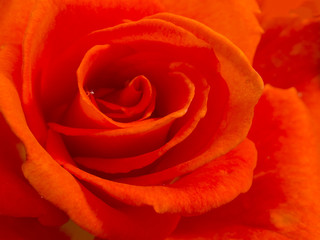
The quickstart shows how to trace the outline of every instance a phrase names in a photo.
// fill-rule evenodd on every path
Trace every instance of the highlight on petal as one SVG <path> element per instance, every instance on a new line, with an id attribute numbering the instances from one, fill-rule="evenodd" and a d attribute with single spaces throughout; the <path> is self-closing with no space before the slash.
<path id="1" fill-rule="evenodd" d="M 179 1 L 165 0 L 158 1 L 163 5 L 164 11 L 172 13 L 193 19 L 205 24 L 212 29 L 228 38 L 244 52 L 250 61 L 252 61 L 254 54 L 262 33 L 262 30 L 256 17 L 256 16 L 260 11 L 256 1 L 251 0 L 241 1 L 232 0 L 218 1 L 204 0 L 200 1 L 194 0 L 181 0 Z"/>
<path id="2" fill-rule="evenodd" d="M 294 89 L 284 90 L 266 86 L 266 89 L 256 108 L 255 116 L 249 136 L 256 145 L 258 152 L 257 166 L 254 171 L 253 184 L 248 192 L 240 195 L 233 201 L 212 211 L 197 217 L 182 218 L 176 230 L 170 239 L 182 239 L 189 236 L 216 239 L 289 239 L 307 239 L 314 240 L 319 239 L 320 207 L 319 200 L 320 196 L 319 181 L 320 175 L 319 158 L 320 154 L 316 134 L 308 110 Z"/>

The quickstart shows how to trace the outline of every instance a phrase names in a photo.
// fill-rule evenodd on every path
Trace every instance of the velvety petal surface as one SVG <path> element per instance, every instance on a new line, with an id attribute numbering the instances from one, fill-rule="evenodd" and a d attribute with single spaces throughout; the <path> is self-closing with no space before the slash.
<path id="1" fill-rule="evenodd" d="M 320 15 L 320 5 L 319 1 L 315 0 L 283 0 L 279 1 L 275 0 L 257 0 L 261 10 L 261 13 L 259 19 L 262 27 L 267 30 L 283 24 L 289 19 L 311 19 Z"/>
<path id="2" fill-rule="evenodd" d="M 24 175 L 35 189 L 47 200 L 53 203 L 69 215 L 75 222 L 95 235 L 106 238 L 123 239 L 139 239 L 162 238 L 170 233 L 176 226 L 179 216 L 171 214 L 156 214 L 151 208 L 140 208 L 124 207 L 117 209 L 111 207 L 85 188 L 69 173 L 56 162 L 40 145 L 30 131 L 26 123 L 21 106 L 20 100 L 16 90 L 13 84 L 7 77 L 3 77 L 0 82 L 2 89 L 6 88 L 6 93 L 1 95 L 0 100 L 0 109 L 4 116 L 6 121 L 10 122 L 10 127 L 23 143 L 25 147 L 28 156 L 22 167 Z M 126 231 L 123 230 L 123 226 L 126 226 Z"/>
<path id="3" fill-rule="evenodd" d="M 3 113 L 1 110 L 0 121 L 1 136 L 0 141 L 1 145 L 0 150 L 0 214 L 5 215 L 19 217 L 38 217 L 43 224 L 61 224 L 67 220 L 66 216 L 61 211 L 57 209 L 51 204 L 43 199 L 28 183 L 24 177 L 21 170 L 22 163 L 26 160 L 26 152 L 23 144 L 14 134 L 3 117 Z M 18 64 L 20 55 L 19 48 L 5 44 L 0 51 L 0 70 L 1 68 L 0 79 L 2 92 L 1 95 L 2 100 L 5 101 L 12 96 L 6 94 L 7 87 L 6 82 L 8 77 L 17 77 L 16 73 L 20 68 Z M 15 86 L 19 81 L 12 82 L 8 84 Z M 10 108 L 9 111 L 14 111 L 14 108 Z"/>
<path id="4" fill-rule="evenodd" d="M 26 160 L 26 153 L 23 145 L 11 131 L 7 124 L 4 120 L 1 114 L 0 125 L 1 135 L 0 144 L 1 142 L 0 154 L 0 215 L 19 217 L 30 217 L 39 218 L 40 223 L 47 225 L 59 225 L 64 223 L 67 219 L 64 213 L 45 200 L 32 188 L 24 177 L 21 168 L 22 163 Z"/>
<path id="5" fill-rule="evenodd" d="M 190 19 L 171 14 L 158 14 L 152 17 L 166 20 L 191 32 L 200 39 L 204 40 L 212 46 L 217 57 L 220 63 L 220 73 L 228 88 L 229 98 L 225 106 L 220 98 L 215 98 L 214 95 L 219 93 L 213 91 L 214 94 L 208 97 L 208 107 L 206 116 L 199 124 L 189 139 L 183 142 L 165 157 L 171 160 L 162 161 L 159 165 L 155 173 L 135 178 L 125 179 L 121 180 L 130 183 L 139 184 L 143 183 L 152 184 L 157 184 L 194 170 L 205 162 L 209 161 L 229 151 L 237 144 L 241 142 L 251 124 L 251 118 L 253 114 L 253 107 L 263 88 L 261 80 L 255 71 L 251 67 L 241 51 L 228 40 L 205 26 Z M 222 119 L 218 119 L 218 129 L 208 129 L 209 124 L 211 127 L 217 120 L 216 113 L 223 111 Z M 187 149 L 193 151 L 191 155 L 198 156 L 188 161 L 183 159 L 189 159 L 190 153 L 184 150 Z M 214 89 L 223 89 L 223 85 L 216 85 Z M 228 93 L 220 93 L 223 96 Z M 205 145 L 201 144 L 205 141 Z"/>
<path id="6" fill-rule="evenodd" d="M 320 209 L 319 200 L 320 196 L 319 183 L 319 151 L 317 138 L 314 130 L 314 126 L 308 110 L 294 89 L 284 90 L 274 88 L 267 86 L 265 91 L 257 106 L 252 128 L 249 137 L 255 142 L 258 152 L 258 163 L 254 173 L 252 186 L 248 192 L 241 195 L 232 202 L 199 217 L 183 218 L 171 239 L 181 239 L 190 237 L 207 239 L 285 239 L 318 239 L 320 235 L 319 228 Z"/>
<path id="7" fill-rule="evenodd" d="M 320 73 L 320 19 L 318 15 L 305 20 L 305 15 L 299 15 L 291 18 L 283 16 L 282 21 L 268 25 L 265 35 L 263 36 L 260 44 L 257 49 L 257 53 L 254 62 L 254 66 L 265 82 L 277 87 L 282 88 L 295 87 L 299 95 L 306 105 L 314 119 L 314 125 L 317 129 L 320 140 L 320 116 L 319 111 L 320 107 L 319 103 L 320 93 L 320 81 L 319 77 Z M 306 4 L 305 9 L 310 11 L 318 9 Z M 302 1 L 306 3 L 314 3 L 314 1 Z M 299 9 L 298 7 L 293 9 Z"/>
<path id="8" fill-rule="evenodd" d="M 200 214 L 231 201 L 241 193 L 249 190 L 256 161 L 256 150 L 252 142 L 246 139 L 253 115 L 253 109 L 262 91 L 262 81 L 250 64 L 253 49 L 260 34 L 254 15 L 257 6 L 250 1 L 248 10 L 238 11 L 236 3 L 230 2 L 235 15 L 245 19 L 248 24 L 241 23 L 234 29 L 228 21 L 220 30 L 225 29 L 231 40 L 244 50 L 247 56 L 229 40 L 206 26 L 195 21 L 169 13 L 151 15 L 162 11 L 161 4 L 148 1 L 69 1 L 38 1 L 31 17 L 23 45 L 22 96 L 16 82 L 12 80 L 8 68 L 1 77 L 1 89 L 6 89 L 0 97 L 0 109 L 5 121 L 24 146 L 28 158 L 21 164 L 24 176 L 39 194 L 68 214 L 72 220 L 98 237 L 116 239 L 160 239 L 170 234 L 180 219 L 179 214 L 188 215 Z M 156 119 L 180 111 L 175 123 L 168 122 L 162 129 L 151 120 L 151 125 L 141 125 L 142 132 L 117 129 L 113 132 L 99 132 L 101 127 L 85 129 L 82 123 L 75 127 L 69 126 L 71 117 L 67 116 L 66 126 L 53 123 L 46 124 L 52 109 L 63 112 L 70 106 L 58 103 L 75 101 L 71 108 L 93 118 L 93 112 L 102 106 L 100 101 L 96 102 L 90 88 L 86 89 L 90 67 L 81 65 L 82 56 L 91 48 L 90 43 L 129 45 L 131 51 L 120 49 L 119 67 L 124 65 L 123 76 L 130 76 L 131 70 L 135 74 L 146 69 L 142 66 L 145 55 L 133 54 L 151 48 L 161 60 L 165 59 L 159 52 L 178 46 L 179 50 L 170 52 L 174 55 L 182 53 L 190 54 L 186 65 L 182 58 L 170 64 L 169 68 L 187 70 L 186 74 L 167 75 L 167 83 L 173 79 L 179 83 L 179 78 L 186 88 L 174 105 L 165 100 L 166 88 L 161 88 L 161 81 L 154 81 L 157 97 L 165 101 L 163 105 L 154 105 Z M 78 162 L 89 169 L 90 152 L 95 152 L 96 167 L 92 170 L 99 169 L 102 161 L 119 157 L 124 164 L 136 159 L 139 154 L 146 154 L 146 161 L 120 168 L 116 166 L 111 172 L 128 172 L 152 163 L 159 157 L 159 162 L 152 166 L 150 175 L 117 179 L 113 181 L 96 176 L 77 167 Z M 108 122 L 112 128 L 126 128 L 131 125 L 113 113 L 108 118 L 99 118 L 103 123 Z M 111 95 L 103 106 L 111 111 L 128 101 L 114 103 Z M 151 126 L 159 127 L 159 132 L 151 133 L 153 141 L 149 141 L 149 132 L 143 132 Z M 80 46 L 79 54 L 73 55 L 68 51 L 69 46 Z M 158 62 L 154 58 L 148 66 L 157 76 L 156 67 Z M 111 152 L 102 146 L 113 145 L 118 148 Z M 196 71 L 188 66 L 190 62 L 198 62 Z M 144 153 L 140 146 L 143 142 L 150 144 Z M 226 5 L 217 3 L 214 9 L 225 9 Z M 139 74 L 133 77 L 140 76 L 151 83 L 152 78 Z M 80 144 L 74 144 L 73 140 L 68 142 L 67 137 L 79 140 Z M 134 148 L 128 149 L 133 140 L 136 144 Z M 239 38 L 232 34 L 239 29 Z M 158 41 L 159 36 L 169 42 Z M 252 41 L 243 37 L 252 35 Z M 134 95 L 129 102 L 136 102 Z M 81 45 L 82 40 L 90 46 Z M 148 92 L 154 91 L 150 84 Z M 195 50 L 188 53 L 188 47 Z M 214 24 L 208 19 L 207 25 Z M 191 83 L 195 78 L 199 83 Z M 91 134 L 92 139 L 84 139 Z M 174 40 L 174 44 L 170 44 L 169 40 Z M 142 20 L 133 21 L 153 15 Z M 70 57 L 70 61 L 62 62 Z M 106 38 L 111 41 L 103 42 Z M 165 69 L 161 64 L 160 70 Z M 98 29 L 102 31 L 91 32 Z"/>
<path id="9" fill-rule="evenodd" d="M 33 0 L 19 1 L 21 0 L 10 0 L 6 1 L 1 1 L 0 4 L 0 46 L 4 44 L 21 44 L 23 40 L 24 33 L 35 1 Z"/>
<path id="10" fill-rule="evenodd" d="M 260 39 L 262 32 L 261 28 L 256 17 L 260 10 L 256 2 L 251 0 L 239 1 L 230 0 L 222 1 L 217 1 L 205 0 L 201 1 L 193 0 L 183 0 L 177 1 L 166 0 L 162 1 L 158 1 L 162 4 L 165 11 L 193 19 L 205 24 L 217 32 L 225 36 L 229 39 L 243 51 L 249 59 L 252 62 L 256 47 Z"/>
<path id="11" fill-rule="evenodd" d="M 9 240 L 41 240 L 45 239 L 52 240 L 66 240 L 71 239 L 64 234 L 65 233 L 60 232 L 58 228 L 51 227 L 47 227 L 40 224 L 36 219 L 28 218 L 19 218 L 3 216 L 0 216 L 0 234 L 2 239 Z"/>
<path id="12" fill-rule="evenodd" d="M 189 156 L 199 154 L 200 156 L 192 161 L 192 164 L 185 164 L 188 168 L 184 168 L 186 173 L 227 152 L 244 139 L 250 125 L 253 112 L 253 107 L 260 95 L 262 86 L 260 78 L 252 68 L 241 51 L 224 37 L 216 33 L 206 26 L 189 19 L 171 14 L 159 14 L 144 20 L 139 21 L 135 23 L 126 23 L 113 28 L 104 29 L 93 33 L 89 36 L 89 40 L 96 44 L 100 43 L 106 39 L 110 39 L 114 43 L 125 43 L 130 45 L 134 49 L 143 49 L 144 45 L 138 42 L 138 39 L 156 44 L 157 36 L 166 35 L 165 42 L 170 40 L 183 46 L 194 46 L 194 42 L 197 42 L 198 52 L 205 51 L 213 46 L 221 65 L 221 73 L 224 81 L 226 82 L 228 89 L 221 91 L 224 87 L 218 75 L 214 75 L 215 79 L 210 80 L 209 85 L 212 85 L 212 96 L 208 96 L 211 102 L 209 103 L 211 112 L 207 120 L 202 122 L 201 126 L 186 144 L 194 144 L 198 138 L 194 136 L 201 136 L 202 141 L 208 143 L 205 147 L 199 142 L 196 147 L 190 148 L 194 151 Z M 178 160 L 187 161 L 189 157 L 183 157 L 177 158 L 173 155 L 182 151 L 177 148 L 170 158 Z M 167 31 L 154 33 L 153 30 L 156 26 L 168 28 Z M 212 127 L 211 131 L 206 131 L 208 122 L 217 123 L 218 127 Z M 165 181 L 176 176 L 168 174 L 166 179 L 158 178 L 158 181 Z M 180 162 L 165 160 L 167 161 L 160 161 L 178 165 Z M 158 171 L 168 167 L 166 164 L 158 166 Z M 149 35 L 141 35 L 142 30 L 151 34 Z M 180 145 L 180 148 L 189 149 L 186 145 Z M 204 71 L 205 76 L 213 76 Z M 229 92 L 231 99 L 226 99 Z M 133 33 L 127 37 L 128 31 Z M 169 170 L 176 174 L 177 170 Z M 238 81 L 241 75 L 242 81 Z M 126 34 L 123 29 L 128 30 Z M 177 174 L 183 174 L 182 171 Z M 150 45 L 146 44 L 146 48 Z M 231 55 L 234 57 L 226 57 Z M 209 147 L 211 151 L 207 151 Z M 181 38 L 185 36 L 188 38 Z"/>
<path id="13" fill-rule="evenodd" d="M 87 186 L 91 189 L 95 189 L 103 199 L 108 200 L 107 194 L 125 203 L 136 206 L 150 205 L 159 213 L 179 213 L 185 215 L 190 215 L 202 213 L 207 211 L 231 200 L 241 192 L 247 191 L 251 185 L 252 171 L 255 166 L 255 160 L 256 154 L 254 146 L 250 141 L 246 140 L 235 149 L 223 157 L 216 159 L 199 169 L 187 175 L 180 178 L 178 177 L 171 182 L 166 186 L 134 186 L 103 179 L 88 173 L 77 168 L 61 145 L 59 148 L 59 138 L 53 136 L 49 142 L 48 151 L 66 169 L 80 180 L 88 183 Z"/>
<path id="14" fill-rule="evenodd" d="M 66 100 L 72 98 L 72 87 L 77 85 L 70 79 L 62 84 L 58 84 L 59 78 L 52 79 L 45 81 L 41 81 L 42 76 L 38 69 L 47 67 L 59 55 L 79 39 L 94 30 L 110 27 L 120 23 L 125 19 L 136 20 L 158 11 L 158 7 L 151 1 L 99 1 L 91 1 L 87 0 L 79 1 L 70 0 L 66 1 L 37 1 L 28 25 L 25 36 L 23 53 L 24 57 L 23 79 L 24 79 L 23 87 L 24 89 L 22 101 L 23 105 L 26 110 L 26 116 L 29 126 L 41 144 L 45 144 L 46 130 L 41 108 L 46 109 L 51 109 L 50 104 L 53 104 L 57 98 Z M 50 94 L 40 95 L 40 89 L 47 89 Z M 39 97 L 50 99 L 52 101 L 42 99 L 42 105 L 38 101 Z M 71 62 L 66 67 L 68 70 L 72 64 Z M 41 72 L 45 73 L 45 70 Z"/>
<path id="15" fill-rule="evenodd" d="M 274 26 L 266 30 L 266 32 L 262 38 L 257 50 L 253 65 L 265 82 L 277 87 L 285 88 L 292 87 L 299 88 L 304 86 L 313 78 L 320 74 L 320 17 L 308 19 L 309 20 L 293 19 L 285 19 L 286 25 Z"/>

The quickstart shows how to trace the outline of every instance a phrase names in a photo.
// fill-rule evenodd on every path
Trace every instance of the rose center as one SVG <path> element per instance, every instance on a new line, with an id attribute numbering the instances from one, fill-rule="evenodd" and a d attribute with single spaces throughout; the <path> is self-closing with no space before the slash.
<path id="1" fill-rule="evenodd" d="M 123 122 L 127 122 L 137 120 L 141 120 L 150 117 L 154 109 L 155 103 L 155 91 L 147 78 L 142 75 L 136 77 L 130 81 L 126 82 L 124 88 L 107 88 L 109 87 L 94 89 L 86 92 L 92 102 L 98 109 L 109 117 L 117 121 Z"/>

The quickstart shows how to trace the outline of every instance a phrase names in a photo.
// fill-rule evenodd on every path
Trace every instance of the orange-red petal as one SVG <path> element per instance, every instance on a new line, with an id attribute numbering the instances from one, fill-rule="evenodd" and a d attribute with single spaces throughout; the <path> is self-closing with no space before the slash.
<path id="1" fill-rule="evenodd" d="M 135 206 L 151 206 L 159 213 L 178 213 L 184 215 L 191 215 L 203 213 L 215 207 L 217 207 L 234 199 L 239 193 L 247 191 L 251 185 L 252 173 L 255 166 L 256 154 L 254 145 L 249 140 L 245 140 L 237 148 L 225 155 L 212 161 L 206 165 L 187 175 L 175 179 L 171 182 L 163 186 L 137 186 L 120 183 L 101 178 L 86 172 L 78 168 L 69 157 L 67 152 L 61 143 L 54 148 L 55 151 L 50 151 L 50 154 L 66 169 L 82 182 L 86 183 L 86 186 L 98 193 L 103 199 L 108 200 L 110 196 L 127 204 Z"/>
<path id="2" fill-rule="evenodd" d="M 51 227 L 47 227 L 40 224 L 36 219 L 28 218 L 17 218 L 4 216 L 0 216 L 0 233 L 1 239 L 10 240 L 44 240 L 42 239 L 51 240 L 66 240 L 71 239 L 64 234 L 65 233 L 60 232 L 58 228 Z"/>
<path id="3" fill-rule="evenodd" d="M 320 174 L 318 141 L 314 131 L 314 127 L 307 108 L 298 96 L 294 89 L 284 90 L 274 88 L 267 86 L 265 91 L 257 106 L 252 128 L 249 137 L 255 142 L 258 152 L 258 160 L 254 175 L 252 186 L 248 192 L 241 195 L 232 202 L 199 217 L 183 218 L 174 234 L 172 239 L 179 239 L 179 236 L 208 237 L 212 239 L 229 239 L 233 237 L 237 239 L 290 239 L 298 240 L 303 239 L 317 240 L 320 236 L 319 226 L 320 220 L 320 193 L 319 184 Z"/>
<path id="4" fill-rule="evenodd" d="M 0 83 L 0 89 L 7 89 L 4 93 L 0 95 L 0 110 L 13 131 L 24 144 L 27 152 L 27 159 L 22 166 L 23 173 L 24 175 L 41 196 L 53 203 L 68 214 L 71 219 L 72 219 L 82 227 L 88 230 L 95 235 L 106 238 L 131 239 L 161 239 L 172 231 L 176 226 L 179 216 L 170 214 L 158 214 L 149 208 L 139 208 L 125 207 L 118 209 L 111 207 L 85 188 L 68 172 L 57 163 L 42 147 L 30 131 L 25 120 L 18 94 L 12 82 L 6 77 L 2 77 Z M 122 227 L 126 225 L 126 232 Z"/>
<path id="5" fill-rule="evenodd" d="M 284 88 L 295 87 L 299 88 L 300 85 L 304 85 L 316 76 L 320 74 L 320 17 L 305 20 L 295 19 L 294 20 L 286 19 L 284 26 L 274 26 L 266 31 L 262 38 L 257 50 L 253 65 L 261 76 L 265 83 L 268 83 L 274 86 Z"/>
<path id="6" fill-rule="evenodd" d="M 24 1 L 16 0 L 10 0 L 6 1 L 1 1 L 0 4 L 0 46 L 4 44 L 18 44 L 18 45 L 22 44 L 23 39 L 25 30 L 27 26 L 28 22 L 35 0 L 28 0 Z"/>
<path id="7" fill-rule="evenodd" d="M 213 86 L 208 97 L 207 110 L 206 116 L 200 122 L 195 130 L 189 138 L 173 150 L 167 158 L 171 161 L 162 161 L 155 173 L 135 178 L 122 179 L 121 181 L 136 184 L 141 184 L 146 183 L 150 185 L 162 183 L 175 177 L 192 171 L 207 162 L 227 152 L 242 141 L 246 135 L 250 127 L 253 114 L 253 108 L 262 91 L 263 86 L 260 77 L 252 68 L 242 52 L 227 39 L 204 25 L 193 20 L 179 16 L 165 13 L 166 14 L 157 14 L 150 17 L 162 19 L 175 24 L 189 31 L 199 38 L 209 43 L 212 47 L 220 63 L 220 73 L 225 83 L 221 83 L 217 76 L 213 81 L 208 79 L 208 84 Z M 184 149 L 192 149 L 194 157 L 190 160 L 190 153 Z M 223 84 L 227 84 L 227 92 L 225 88 Z M 212 126 L 218 125 L 218 129 Z M 228 100 L 225 99 L 228 94 Z"/>
<path id="8" fill-rule="evenodd" d="M 60 78 L 51 79 L 51 81 L 41 81 L 42 74 L 38 70 L 43 69 L 72 44 L 83 36 L 94 30 L 100 29 L 122 23 L 124 19 L 136 20 L 149 15 L 159 10 L 158 6 L 151 1 L 134 1 L 115 0 L 106 2 L 102 0 L 93 1 L 83 0 L 79 1 L 73 0 L 64 1 L 60 0 L 58 1 L 37 1 L 33 10 L 25 35 L 23 47 L 23 90 L 22 103 L 26 113 L 28 124 L 34 134 L 40 143 L 43 145 L 46 137 L 46 129 L 42 113 L 41 105 L 38 101 L 39 97 L 44 97 L 40 92 L 41 88 L 47 89 L 49 94 L 45 97 L 53 97 L 54 101 L 62 95 L 64 100 L 71 97 L 73 81 L 69 79 L 63 83 L 63 87 L 56 83 Z M 65 67 L 69 70 L 72 62 Z M 48 105 L 43 107 L 47 109 Z M 62 71 L 67 69 L 59 69 Z"/>
<path id="9" fill-rule="evenodd" d="M 205 24 L 212 29 L 228 38 L 244 52 L 250 61 L 252 61 L 256 47 L 260 39 L 262 32 L 262 30 L 256 18 L 256 16 L 260 11 L 256 1 L 250 0 L 241 1 L 233 0 L 218 1 L 206 0 L 199 1 L 197 0 L 182 0 L 178 1 L 166 0 L 161 0 L 160 3 L 162 4 L 165 11 L 193 19 Z"/>
<path id="10" fill-rule="evenodd" d="M 31 187 L 23 176 L 21 169 L 21 166 L 26 157 L 24 146 L 19 139 L 15 137 L 7 123 L 1 105 L 0 108 L 0 130 L 1 134 L 0 145 L 0 198 L 0 214 L 21 217 L 38 217 L 41 222 L 45 224 L 61 224 L 67 220 L 65 215 L 62 212 L 46 201 Z M 10 45 L 4 45 L 0 51 L 0 67 L 1 101 L 8 101 L 11 97 L 10 93 L 7 90 L 7 84 L 16 89 L 19 82 L 17 71 L 18 73 L 20 69 L 19 62 L 20 52 L 18 48 Z M 14 107 L 7 107 L 10 112 L 14 112 Z"/>
<path id="11" fill-rule="evenodd" d="M 258 227 L 252 227 L 244 225 L 229 222 L 229 223 L 222 222 L 209 219 L 195 219 L 193 218 L 187 219 L 186 218 L 182 220 L 181 225 L 184 228 L 180 228 L 165 240 L 192 240 L 196 239 L 207 240 L 264 240 L 289 240 L 291 239 L 276 232 L 271 230 Z"/>
<path id="12" fill-rule="evenodd" d="M 25 150 L 23 145 L 13 134 L 4 120 L 2 115 L 0 115 L 0 130 L 1 134 L 0 143 L 0 215 L 4 215 L 18 217 L 31 217 L 38 218 L 40 222 L 46 225 L 59 225 L 64 223 L 68 218 L 58 209 L 45 200 L 31 187 L 26 179 L 25 179 L 21 170 L 21 166 L 26 157 L 25 154 Z"/>
<path id="13" fill-rule="evenodd" d="M 275 0 L 257 0 L 261 10 L 261 14 L 259 17 L 260 22 L 263 28 L 267 30 L 273 28 L 278 25 L 282 24 L 289 19 L 299 18 L 300 19 L 310 19 L 314 17 L 319 16 L 320 12 L 320 2 L 317 0 L 283 0 L 279 1 Z"/>

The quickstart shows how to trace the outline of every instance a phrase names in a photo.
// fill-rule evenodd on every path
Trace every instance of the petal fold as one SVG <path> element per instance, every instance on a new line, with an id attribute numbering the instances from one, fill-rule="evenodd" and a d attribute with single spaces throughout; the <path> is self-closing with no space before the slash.
<path id="1" fill-rule="evenodd" d="M 236 1 L 236 0 L 217 1 L 205 0 L 201 1 L 193 0 L 181 0 L 177 1 L 165 0 L 160 0 L 161 3 L 166 12 L 172 13 L 193 19 L 205 24 L 212 29 L 228 38 L 244 52 L 250 61 L 252 61 L 255 51 L 257 45 L 263 32 L 256 17 L 260 10 L 255 0 Z"/>
<path id="2" fill-rule="evenodd" d="M 233 201 L 212 211 L 197 217 L 183 218 L 173 234 L 173 239 L 186 236 L 201 237 L 205 239 L 253 239 L 290 239 L 297 240 L 304 239 L 317 240 L 320 236 L 319 225 L 320 221 L 320 196 L 319 181 L 320 175 L 318 139 L 314 130 L 314 126 L 308 110 L 294 89 L 282 90 L 267 85 L 264 93 L 257 106 L 252 128 L 249 134 L 250 139 L 255 143 L 258 151 L 258 159 L 254 174 L 252 186 L 248 192 L 240 195 Z"/>

